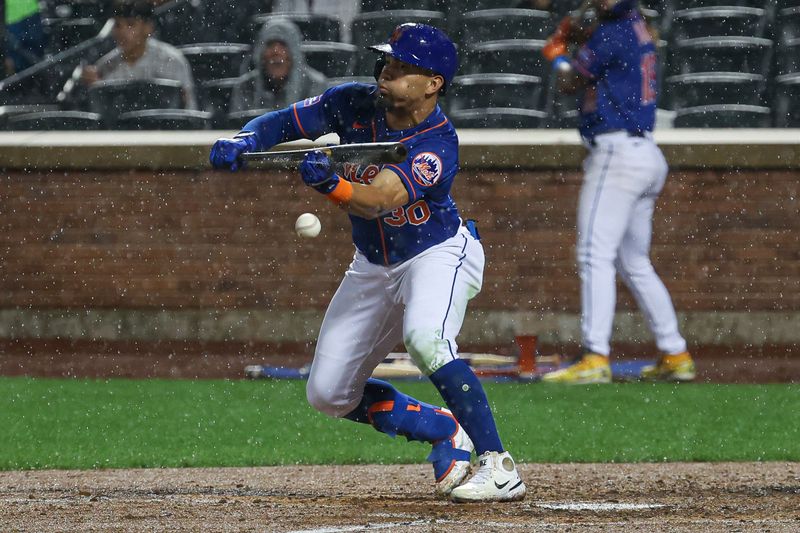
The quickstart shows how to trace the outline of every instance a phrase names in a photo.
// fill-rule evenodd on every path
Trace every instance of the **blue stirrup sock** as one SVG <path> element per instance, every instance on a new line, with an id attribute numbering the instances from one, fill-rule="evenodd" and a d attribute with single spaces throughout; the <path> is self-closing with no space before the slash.
<path id="1" fill-rule="evenodd" d="M 370 377 L 366 383 L 363 397 L 358 407 L 344 417 L 354 421 L 371 424 L 378 430 L 390 436 L 403 435 L 410 441 L 434 442 L 448 438 L 455 433 L 457 425 L 452 416 L 431 405 L 417 400 L 400 392 L 387 382 Z"/>
<path id="2" fill-rule="evenodd" d="M 446 404 L 473 442 L 477 454 L 480 455 L 488 451 L 504 451 L 486 395 L 480 382 L 466 362 L 459 358 L 448 363 L 433 373 L 430 378 L 439 391 Z"/>

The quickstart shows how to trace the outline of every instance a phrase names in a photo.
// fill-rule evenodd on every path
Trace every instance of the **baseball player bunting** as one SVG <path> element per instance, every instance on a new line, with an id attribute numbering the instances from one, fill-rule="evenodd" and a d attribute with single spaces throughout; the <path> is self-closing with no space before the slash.
<path id="1" fill-rule="evenodd" d="M 584 162 L 584 180 L 578 205 L 577 254 L 581 283 L 583 357 L 572 366 L 544 375 L 544 381 L 572 383 L 602 383 L 612 381 L 608 359 L 616 296 L 615 276 L 618 272 L 633 294 L 646 317 L 662 356 L 657 364 L 643 369 L 642 378 L 687 381 L 695 378 L 694 364 L 686 349 L 686 342 L 680 334 L 674 309 L 669 294 L 650 263 L 649 252 L 655 202 L 664 184 L 668 170 L 664 156 L 652 138 L 657 100 L 656 47 L 634 0 L 593 0 L 600 22 L 585 44 L 579 48 L 574 59 L 564 55 L 550 57 L 558 73 L 560 90 L 579 94 L 580 132 L 590 153 Z"/>
<path id="2" fill-rule="evenodd" d="M 337 132 L 342 143 L 398 141 L 406 145 L 409 155 L 402 163 L 378 165 L 346 165 L 341 176 L 333 173 L 329 159 L 320 151 L 310 153 L 299 167 L 304 182 L 349 212 L 356 253 L 324 316 L 307 385 L 307 397 L 312 406 L 329 415 L 369 424 L 385 434 L 430 443 L 437 492 L 458 501 L 502 501 L 523 499 L 526 489 L 508 452 L 504 450 L 483 387 L 467 364 L 458 357 L 457 338 L 469 300 L 481 290 L 485 254 L 476 232 L 462 225 L 457 207 L 449 194 L 458 170 L 458 141 L 454 128 L 437 104 L 438 94 L 446 90 L 458 68 L 455 46 L 442 31 L 426 25 L 405 23 L 395 29 L 388 42 L 370 48 L 382 55 L 376 67 L 377 85 L 349 83 L 249 122 L 234 139 L 219 139 L 212 149 L 211 162 L 217 167 L 238 168 L 240 153 L 268 148 L 280 142 Z M 371 378 L 372 371 L 401 340 L 415 363 L 437 388 L 448 408 L 426 404 L 404 394 L 386 382 Z M 482 459 L 477 473 L 467 482 L 473 448 Z"/>

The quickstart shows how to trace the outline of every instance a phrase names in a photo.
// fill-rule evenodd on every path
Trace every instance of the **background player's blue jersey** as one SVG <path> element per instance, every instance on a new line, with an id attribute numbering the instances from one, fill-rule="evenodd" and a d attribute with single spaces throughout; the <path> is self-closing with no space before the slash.
<path id="1" fill-rule="evenodd" d="M 376 105 L 377 89 L 374 85 L 350 83 L 328 89 L 321 95 L 297 103 L 286 109 L 261 116 L 248 123 L 242 130 L 256 132 L 260 149 L 267 149 L 276 144 L 301 138 L 314 139 L 324 134 L 334 132 L 338 134 L 342 144 L 370 142 L 402 142 L 408 149 L 408 157 L 404 162 L 396 164 L 356 166 L 346 165 L 341 177 L 352 182 L 368 184 L 382 169 L 387 168 L 397 174 L 408 192 L 409 200 L 407 204 L 373 220 L 365 219 L 351 214 L 353 240 L 356 246 L 372 263 L 389 265 L 406 260 L 455 235 L 460 225 L 460 218 L 455 204 L 450 196 L 450 189 L 458 168 L 458 138 L 452 125 L 438 106 L 422 123 L 413 128 L 395 131 L 387 128 L 384 110 Z"/>
<path id="2" fill-rule="evenodd" d="M 653 131 L 657 99 L 657 64 L 656 49 L 645 23 L 638 10 L 634 9 L 615 19 L 603 20 L 572 62 L 578 72 L 590 81 L 583 94 L 579 106 L 581 120 L 579 129 L 582 136 L 590 140 L 596 135 L 613 130 L 627 130 L 631 132 Z"/>

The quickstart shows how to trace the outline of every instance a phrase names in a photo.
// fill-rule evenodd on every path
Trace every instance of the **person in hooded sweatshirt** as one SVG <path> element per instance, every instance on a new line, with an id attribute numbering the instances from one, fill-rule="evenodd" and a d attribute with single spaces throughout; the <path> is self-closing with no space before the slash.
<path id="1" fill-rule="evenodd" d="M 288 19 L 276 18 L 263 25 L 254 44 L 252 57 L 256 68 L 243 76 L 232 92 L 230 108 L 232 112 L 253 109 L 277 109 L 286 107 L 295 102 L 322 93 L 326 88 L 326 77 L 308 65 L 301 50 L 302 35 L 297 26 Z"/>

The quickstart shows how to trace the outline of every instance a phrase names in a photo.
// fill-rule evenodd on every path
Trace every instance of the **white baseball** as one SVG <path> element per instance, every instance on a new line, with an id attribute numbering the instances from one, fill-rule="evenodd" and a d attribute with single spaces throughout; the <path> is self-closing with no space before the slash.
<path id="1" fill-rule="evenodd" d="M 312 238 L 317 236 L 321 230 L 321 223 L 317 216 L 311 213 L 302 213 L 297 219 L 295 223 L 295 230 L 299 237 Z"/>

